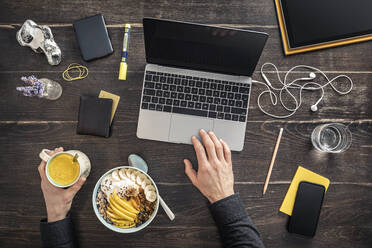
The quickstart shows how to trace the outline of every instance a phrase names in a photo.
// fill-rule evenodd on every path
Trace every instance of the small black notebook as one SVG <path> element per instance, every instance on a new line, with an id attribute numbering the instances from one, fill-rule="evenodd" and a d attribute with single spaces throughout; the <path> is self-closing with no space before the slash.
<path id="1" fill-rule="evenodd" d="M 102 13 L 94 16 L 88 17 L 74 22 L 73 25 L 77 40 L 84 60 L 87 61 L 103 57 L 112 53 L 113 53 L 113 49 L 108 33 Z"/>
<path id="2" fill-rule="evenodd" d="M 113 99 L 99 98 L 95 96 L 83 95 L 80 98 L 80 103 L 78 121 L 77 134 L 87 134 L 106 137 L 110 137 L 110 123 L 112 108 Z"/>

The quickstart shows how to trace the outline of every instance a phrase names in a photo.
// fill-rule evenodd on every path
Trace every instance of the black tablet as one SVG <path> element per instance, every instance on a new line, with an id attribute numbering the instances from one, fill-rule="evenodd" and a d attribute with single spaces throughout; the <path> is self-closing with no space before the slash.
<path id="1" fill-rule="evenodd" d="M 336 41 L 344 40 L 350 38 L 372 35 L 372 0 L 280 0 L 282 12 L 286 28 L 289 46 L 290 48 L 294 48 Z"/>

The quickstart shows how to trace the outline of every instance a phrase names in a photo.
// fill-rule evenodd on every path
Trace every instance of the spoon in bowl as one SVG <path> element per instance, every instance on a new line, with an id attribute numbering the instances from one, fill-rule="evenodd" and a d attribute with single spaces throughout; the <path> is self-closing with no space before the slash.
<path id="1" fill-rule="evenodd" d="M 78 157 L 79 157 L 78 153 L 76 153 L 73 158 L 73 162 L 77 162 Z"/>
<path id="2" fill-rule="evenodd" d="M 139 156 L 135 154 L 131 154 L 128 158 L 128 165 L 139 169 L 145 172 L 146 173 L 148 173 L 148 167 L 146 162 Z M 175 217 L 174 213 L 173 213 L 161 197 L 159 193 L 159 200 L 162 207 L 169 218 L 169 219 L 173 221 Z"/>

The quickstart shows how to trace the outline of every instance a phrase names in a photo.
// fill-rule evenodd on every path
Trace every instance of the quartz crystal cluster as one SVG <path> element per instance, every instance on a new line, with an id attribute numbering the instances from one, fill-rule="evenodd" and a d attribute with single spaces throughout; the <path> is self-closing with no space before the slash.
<path id="1" fill-rule="evenodd" d="M 54 40 L 51 30 L 48 26 L 42 25 L 37 25 L 34 21 L 30 20 L 26 20 L 19 31 L 17 32 L 16 36 L 17 40 L 21 46 L 28 46 L 33 49 L 36 53 L 43 53 L 45 54 L 50 65 L 58 65 L 61 61 L 62 56 L 61 51 L 59 47 Z"/>

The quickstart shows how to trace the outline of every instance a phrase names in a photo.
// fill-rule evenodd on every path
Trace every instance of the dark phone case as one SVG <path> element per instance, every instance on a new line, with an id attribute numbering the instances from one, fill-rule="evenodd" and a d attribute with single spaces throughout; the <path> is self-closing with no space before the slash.
<path id="1" fill-rule="evenodd" d="M 317 227 L 319 217 L 324 197 L 325 189 L 323 185 L 316 184 L 311 182 L 301 181 L 299 185 L 297 192 L 294 206 L 292 214 L 289 221 L 288 228 L 289 232 L 303 235 L 312 237 L 315 235 Z"/>
<path id="2" fill-rule="evenodd" d="M 113 49 L 108 33 L 105 23 L 104 18 L 102 14 L 97 14 L 97 15 L 85 18 L 74 22 L 73 26 L 80 49 L 84 60 L 89 61 L 95 59 L 100 58 L 113 53 Z"/>

